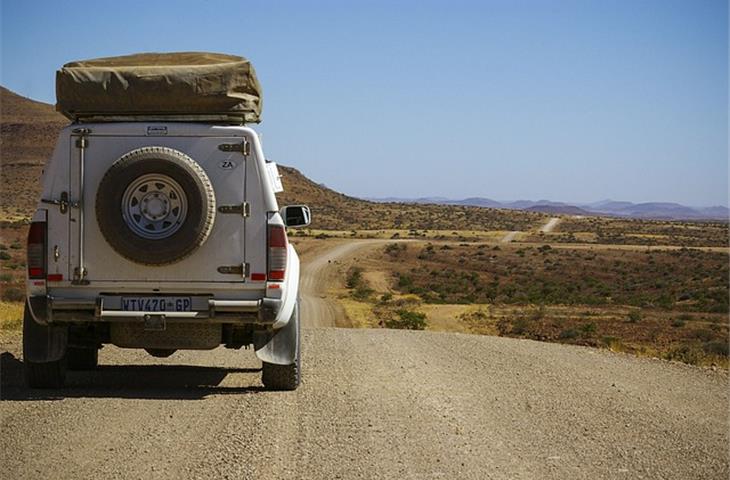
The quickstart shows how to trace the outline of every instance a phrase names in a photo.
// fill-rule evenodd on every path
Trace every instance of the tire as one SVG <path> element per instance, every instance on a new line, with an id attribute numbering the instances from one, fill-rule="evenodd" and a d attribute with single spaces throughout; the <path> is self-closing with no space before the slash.
<path id="1" fill-rule="evenodd" d="M 299 305 L 297 304 L 290 320 L 296 322 L 297 335 L 296 336 L 296 350 L 295 363 L 288 365 L 280 365 L 262 362 L 262 383 L 267 390 L 278 391 L 292 391 L 297 389 L 301 382 L 301 329 L 299 315 Z"/>
<path id="2" fill-rule="evenodd" d="M 48 388 L 61 388 L 64 386 L 66 377 L 66 356 L 64 355 L 61 359 L 56 361 L 39 363 L 33 362 L 27 360 L 26 343 L 24 339 L 24 367 L 26 383 L 31 388 L 47 389 Z M 24 315 L 24 337 L 27 334 L 29 327 L 37 329 L 39 325 L 29 325 L 28 322 L 34 322 L 27 305 L 26 304 Z"/>
<path id="3" fill-rule="evenodd" d="M 212 184 L 201 166 L 184 153 L 165 147 L 144 147 L 127 153 L 116 161 L 105 174 L 98 186 L 96 198 L 96 216 L 99 227 L 106 240 L 117 253 L 134 262 L 145 265 L 165 265 L 177 262 L 190 255 L 206 241 L 210 234 L 215 220 L 216 201 Z"/>
<path id="4" fill-rule="evenodd" d="M 97 368 L 98 364 L 98 354 L 99 350 L 95 348 L 68 347 L 67 354 L 67 368 L 70 370 L 92 370 Z"/>
<path id="5" fill-rule="evenodd" d="M 156 358 L 165 358 L 169 357 L 177 351 L 176 349 L 161 349 L 158 348 L 154 349 L 145 349 L 146 352 L 150 355 Z"/>

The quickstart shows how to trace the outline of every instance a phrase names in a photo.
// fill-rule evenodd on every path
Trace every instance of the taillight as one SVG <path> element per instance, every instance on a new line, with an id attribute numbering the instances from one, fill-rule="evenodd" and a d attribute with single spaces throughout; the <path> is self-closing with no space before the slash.
<path id="1" fill-rule="evenodd" d="M 46 269 L 46 222 L 32 222 L 30 228 L 28 235 L 27 248 L 27 263 L 28 275 L 30 279 L 45 279 Z"/>
<path id="2" fill-rule="evenodd" d="M 285 273 L 287 260 L 287 239 L 285 227 L 278 225 L 269 225 L 268 236 L 268 279 L 271 281 L 283 281 L 285 277 Z"/>

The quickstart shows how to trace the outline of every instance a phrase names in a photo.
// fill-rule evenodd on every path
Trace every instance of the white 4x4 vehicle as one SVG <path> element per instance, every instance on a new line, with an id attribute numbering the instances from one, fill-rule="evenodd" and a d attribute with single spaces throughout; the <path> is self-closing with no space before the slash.
<path id="1" fill-rule="evenodd" d="M 66 369 L 89 369 L 97 366 L 99 349 L 105 344 L 144 349 L 153 356 L 166 357 L 178 349 L 240 348 L 251 345 L 263 363 L 262 382 L 269 389 L 295 389 L 300 383 L 300 326 L 298 302 L 299 258 L 287 239 L 286 228 L 307 225 L 310 220 L 309 208 L 301 205 L 279 208 L 274 194 L 282 188 L 275 164 L 265 160 L 257 133 L 249 127 L 202 122 L 154 122 L 138 120 L 73 123 L 61 132 L 55 151 L 46 166 L 42 181 L 42 198 L 32 220 L 28 240 L 27 300 L 23 336 L 24 358 L 28 383 L 33 387 L 60 387 L 64 382 Z"/>

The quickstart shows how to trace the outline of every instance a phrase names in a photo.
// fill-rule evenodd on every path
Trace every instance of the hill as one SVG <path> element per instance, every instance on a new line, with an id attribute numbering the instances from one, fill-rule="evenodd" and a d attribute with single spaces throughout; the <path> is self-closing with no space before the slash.
<path id="1" fill-rule="evenodd" d="M 382 199 L 372 198 L 371 200 L 377 202 L 430 203 L 449 205 L 459 205 L 480 206 L 499 209 L 507 209 L 533 211 L 554 214 L 622 217 L 652 220 L 714 220 L 727 221 L 730 216 L 730 209 L 724 206 L 700 207 L 691 207 L 675 203 L 663 202 L 651 202 L 635 204 L 631 202 L 606 200 L 589 204 L 557 202 L 545 200 L 521 200 L 510 202 L 502 202 L 487 198 L 475 197 L 457 200 L 440 197 L 431 197 L 411 199 L 390 197 Z"/>
<path id="2" fill-rule="evenodd" d="M 2 166 L 0 177 L 3 187 L 0 191 L 0 203 L 3 208 L 2 215 L 4 219 L 27 216 L 31 213 L 37 199 L 39 188 L 38 180 L 45 162 L 53 151 L 58 131 L 69 122 L 50 105 L 30 100 L 0 86 L 0 159 Z"/>
<path id="3" fill-rule="evenodd" d="M 528 230 L 541 222 L 545 215 L 537 213 L 515 212 L 468 206 L 417 205 L 392 202 L 379 203 L 353 198 L 315 183 L 294 168 L 280 167 L 285 190 L 278 198 L 281 205 L 300 203 L 308 204 L 313 210 L 313 228 L 342 230 L 359 229 L 393 229 L 486 230 Z M 52 105 L 31 100 L 0 87 L 0 140 L 2 144 L 2 184 L 6 186 L 0 194 L 3 219 L 15 219 L 29 216 L 35 207 L 40 187 L 38 183 L 45 161 L 52 154 L 58 132 L 68 121 L 54 110 Z"/>

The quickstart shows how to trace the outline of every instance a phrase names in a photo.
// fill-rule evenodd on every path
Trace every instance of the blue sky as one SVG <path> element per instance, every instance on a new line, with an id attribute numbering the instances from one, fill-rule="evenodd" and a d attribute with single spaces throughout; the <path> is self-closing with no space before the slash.
<path id="1" fill-rule="evenodd" d="M 2 0 L 2 85 L 27 97 L 54 103 L 54 70 L 68 61 L 146 51 L 214 51 L 244 55 L 253 61 L 264 90 L 263 139 L 267 155 L 277 162 L 298 168 L 311 178 L 347 194 L 359 196 L 444 196 L 454 198 L 484 196 L 502 200 L 527 198 L 587 202 L 609 198 L 634 201 L 674 201 L 694 205 L 728 204 L 728 4 L 716 0 L 548 1 L 417 2 L 117 1 L 70 2 Z"/>

